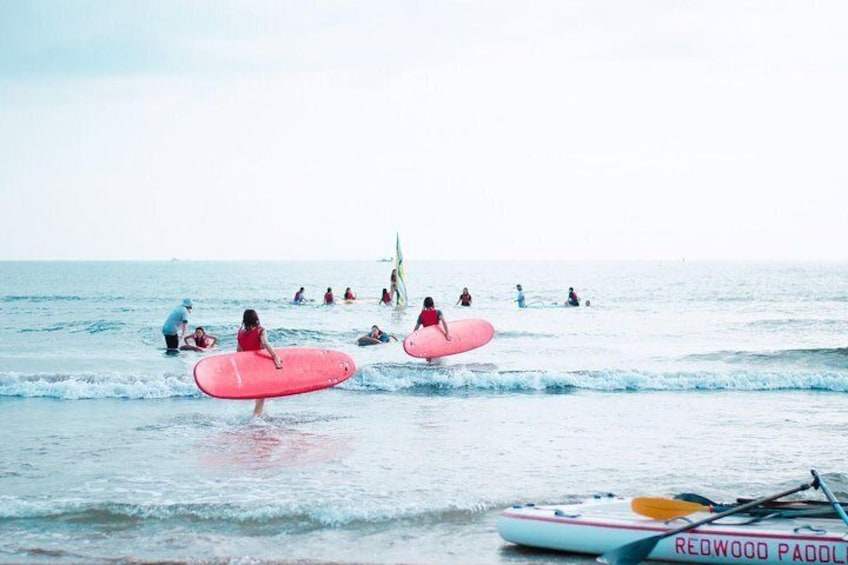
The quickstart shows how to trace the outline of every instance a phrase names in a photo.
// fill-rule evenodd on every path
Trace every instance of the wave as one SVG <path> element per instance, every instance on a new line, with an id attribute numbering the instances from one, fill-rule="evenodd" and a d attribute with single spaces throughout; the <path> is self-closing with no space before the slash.
<path id="1" fill-rule="evenodd" d="M 542 333 L 522 331 L 497 331 L 497 339 L 510 339 L 531 338 L 535 339 L 544 338 L 554 338 L 559 337 L 555 334 L 549 333 Z"/>
<path id="2" fill-rule="evenodd" d="M 464 523 L 475 515 L 509 506 L 513 501 L 459 501 L 440 508 L 422 507 L 422 503 L 388 504 L 380 500 L 365 500 L 349 504 L 317 505 L 309 501 L 288 502 L 248 501 L 238 503 L 230 502 L 154 503 L 137 504 L 120 502 L 89 502 L 78 498 L 42 500 L 26 499 L 10 496 L 0 496 L 0 522 L 16 520 L 49 520 L 51 524 L 67 523 L 112 528 L 123 528 L 144 521 L 167 521 L 181 524 L 202 522 L 217 523 L 231 527 L 235 525 L 249 526 L 253 532 L 264 526 L 274 531 L 305 531 L 317 528 L 366 525 L 382 522 L 442 523 L 447 522 Z"/>
<path id="3" fill-rule="evenodd" d="M 17 333 L 30 333 L 53 332 L 67 331 L 69 333 L 84 333 L 95 334 L 103 332 L 113 332 L 127 327 L 127 323 L 111 320 L 99 320 L 95 321 L 79 321 L 55 324 L 39 328 L 21 328 Z"/>
<path id="4" fill-rule="evenodd" d="M 0 301 L 7 303 L 18 302 L 51 302 L 74 301 L 81 301 L 85 298 L 75 295 L 5 295 Z"/>
<path id="5" fill-rule="evenodd" d="M 476 393 L 542 393 L 557 394 L 581 391 L 618 392 L 684 391 L 803 391 L 848 392 L 848 373 L 835 371 L 657 371 L 618 369 L 575 371 L 517 370 L 501 370 L 493 363 L 478 363 L 444 366 L 413 363 L 387 363 L 362 366 L 352 378 L 337 387 L 344 390 L 383 393 L 405 393 L 421 395 L 464 395 Z M 174 398 L 200 398 L 204 396 L 197 388 L 190 374 L 169 372 L 160 375 L 75 373 L 71 374 L 44 374 L 0 373 L 0 397 L 35 398 L 51 398 L 63 400 L 106 399 L 144 400 Z"/>
<path id="6" fill-rule="evenodd" d="M 168 373 L 158 376 L 143 375 L 78 373 L 72 374 L 24 374 L 22 373 L 0 373 L 0 397 L 21 397 L 30 398 L 41 397 L 67 400 L 100 399 L 108 398 L 138 400 L 183 397 L 199 397 L 201 394 L 191 377 L 184 374 Z"/>
<path id="7" fill-rule="evenodd" d="M 823 328 L 827 328 L 832 331 L 843 330 L 848 329 L 848 320 L 842 319 L 798 318 L 779 318 L 775 319 L 767 319 L 757 320 L 749 323 L 748 327 L 756 329 L 775 330 L 793 329 L 794 330 L 810 330 Z"/>
<path id="8" fill-rule="evenodd" d="M 760 391 L 791 390 L 848 392 L 848 374 L 837 372 L 802 372 L 736 371 L 725 372 L 681 371 L 660 372 L 639 370 L 546 371 L 501 371 L 489 364 L 477 364 L 444 367 L 415 364 L 377 364 L 362 367 L 351 380 L 339 386 L 343 388 L 367 391 L 437 393 L 470 391 L 511 392 L 548 392 L 555 393 L 582 390 L 614 392 L 663 391 Z"/>
<path id="9" fill-rule="evenodd" d="M 848 348 L 814 348 L 812 349 L 792 349 L 772 351 L 721 351 L 699 354 L 691 354 L 684 358 L 688 360 L 701 361 L 717 361 L 732 364 L 759 365 L 799 365 L 812 368 L 827 368 L 840 369 L 845 368 L 848 363 Z"/>

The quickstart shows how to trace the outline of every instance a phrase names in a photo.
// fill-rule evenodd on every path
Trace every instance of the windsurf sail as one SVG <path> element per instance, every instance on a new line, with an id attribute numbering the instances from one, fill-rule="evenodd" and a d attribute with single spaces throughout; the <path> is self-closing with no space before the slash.
<path id="1" fill-rule="evenodd" d="M 406 284 L 405 280 L 404 263 L 400 245 L 399 234 L 396 234 L 396 246 L 395 261 L 396 279 L 395 303 L 397 308 L 405 308 L 408 304 Z"/>

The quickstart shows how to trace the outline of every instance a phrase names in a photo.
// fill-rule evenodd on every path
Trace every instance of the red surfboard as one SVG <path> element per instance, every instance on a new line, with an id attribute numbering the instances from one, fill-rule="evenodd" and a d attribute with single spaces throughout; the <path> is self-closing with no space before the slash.
<path id="1" fill-rule="evenodd" d="M 207 357 L 198 362 L 194 368 L 194 376 L 197 386 L 209 396 L 228 399 L 252 399 L 278 397 L 309 392 L 334 386 L 350 378 L 356 370 L 354 362 L 347 354 L 332 350 L 309 348 L 283 348 L 275 350 L 284 367 L 278 371 L 266 350 L 224 354 Z"/>
<path id="2" fill-rule="evenodd" d="M 440 325 L 431 326 L 420 329 L 406 337 L 403 343 L 404 350 L 412 357 L 431 359 L 466 352 L 480 347 L 488 343 L 494 337 L 494 328 L 488 321 L 480 319 L 464 319 L 447 323 L 451 340 L 447 340 Z"/>

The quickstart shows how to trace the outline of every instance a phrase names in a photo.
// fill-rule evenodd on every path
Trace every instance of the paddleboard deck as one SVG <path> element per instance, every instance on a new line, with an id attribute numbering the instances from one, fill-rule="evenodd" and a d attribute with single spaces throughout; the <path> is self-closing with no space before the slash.
<path id="1" fill-rule="evenodd" d="M 277 370 L 270 355 L 265 350 L 214 355 L 201 360 L 194 366 L 194 377 L 198 388 L 209 396 L 228 399 L 246 399 L 269 398 L 305 393 L 334 386 L 350 378 L 356 370 L 355 362 L 347 354 L 333 350 L 310 348 L 279 348 L 276 352 L 282 364 L 282 369 Z"/>

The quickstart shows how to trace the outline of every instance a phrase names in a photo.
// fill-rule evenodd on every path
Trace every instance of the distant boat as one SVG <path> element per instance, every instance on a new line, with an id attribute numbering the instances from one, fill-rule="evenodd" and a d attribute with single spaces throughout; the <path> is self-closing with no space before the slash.
<path id="1" fill-rule="evenodd" d="M 390 257 L 391 258 L 384 258 L 378 259 L 378 262 L 385 262 L 389 263 L 394 261 L 394 259 Z"/>

